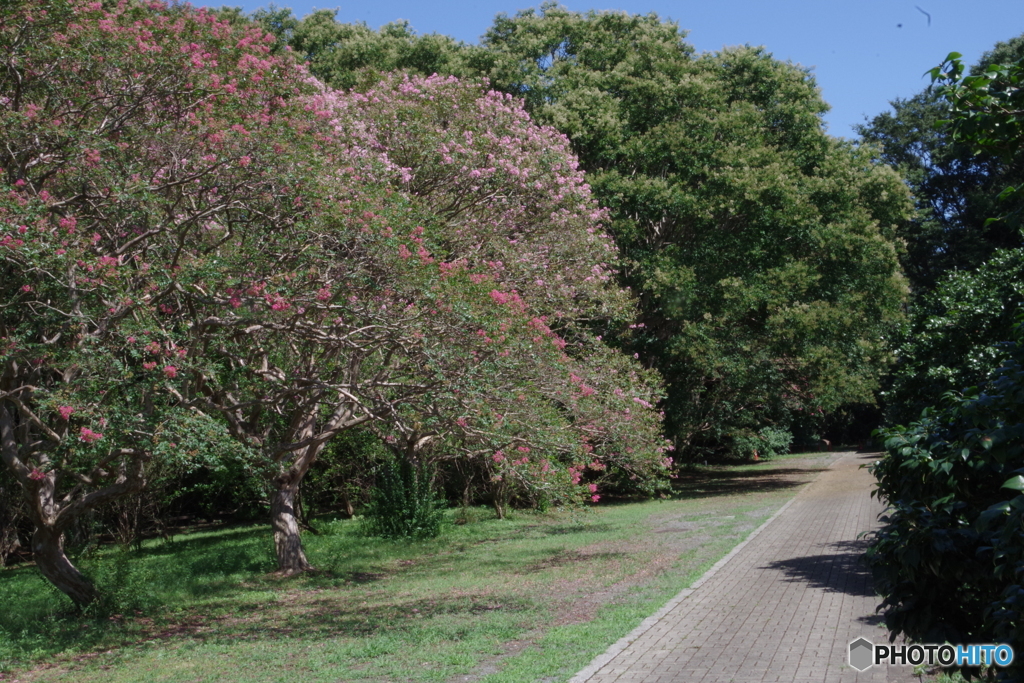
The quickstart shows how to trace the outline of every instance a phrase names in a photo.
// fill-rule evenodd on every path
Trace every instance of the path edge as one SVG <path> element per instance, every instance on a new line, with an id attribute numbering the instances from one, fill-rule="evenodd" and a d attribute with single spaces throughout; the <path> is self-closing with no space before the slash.
<path id="1" fill-rule="evenodd" d="M 753 531 L 688 587 L 683 589 L 656 612 L 642 621 L 638 626 L 614 643 L 604 652 L 596 656 L 590 663 L 571 678 L 567 683 L 584 683 L 599 670 L 646 632 L 659 622 L 663 617 L 708 580 L 723 567 L 751 541 L 757 536 L 796 501 L 799 491 L 763 523 Z"/>

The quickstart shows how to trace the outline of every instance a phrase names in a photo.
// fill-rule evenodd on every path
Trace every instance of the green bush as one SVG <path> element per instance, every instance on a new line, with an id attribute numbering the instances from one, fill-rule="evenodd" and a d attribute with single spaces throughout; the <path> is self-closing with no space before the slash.
<path id="1" fill-rule="evenodd" d="M 768 458 L 788 453 L 794 436 L 786 429 L 777 427 L 764 427 L 758 431 L 746 430 L 734 433 L 732 437 L 732 451 L 739 456 L 747 458 L 753 457 L 755 453 L 761 458 Z"/>
<path id="2" fill-rule="evenodd" d="M 1004 346 L 1008 357 L 985 383 L 960 395 L 948 392 L 942 406 L 926 412 L 920 422 L 881 431 L 888 454 L 871 468 L 879 483 L 876 493 L 889 504 L 882 526 L 874 535 L 867 555 L 889 630 L 919 642 L 983 643 L 1008 642 L 1019 650 L 1024 646 L 1024 625 L 1020 619 L 1024 562 L 1024 476 L 1024 322 L 1014 328 L 1016 343 Z M 1020 664 L 1010 677 L 1024 673 Z"/>
<path id="3" fill-rule="evenodd" d="M 430 473 L 422 463 L 413 463 L 405 458 L 398 458 L 384 463 L 378 470 L 366 516 L 366 534 L 392 539 L 413 538 L 421 539 L 437 537 L 441 531 L 445 502 L 433 491 Z"/>

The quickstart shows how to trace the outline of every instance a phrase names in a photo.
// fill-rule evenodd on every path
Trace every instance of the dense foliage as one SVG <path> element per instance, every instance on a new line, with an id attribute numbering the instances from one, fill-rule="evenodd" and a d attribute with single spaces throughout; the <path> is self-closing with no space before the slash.
<path id="1" fill-rule="evenodd" d="M 972 274 L 951 274 L 925 301 L 942 307 L 928 322 L 915 350 L 921 357 L 908 359 L 922 377 L 914 379 L 914 367 L 897 383 L 907 394 L 902 400 L 931 401 L 939 406 L 926 410 L 919 422 L 885 431 L 887 455 L 872 468 L 879 481 L 878 493 L 890 506 L 883 527 L 876 533 L 868 553 L 878 591 L 883 595 L 886 624 L 894 632 L 923 642 L 1008 642 L 1020 650 L 1023 634 L 1020 629 L 1021 578 L 1024 571 L 1024 476 L 1024 325 L 1018 312 L 1013 342 L 991 347 L 992 338 L 1005 326 L 1011 311 L 1020 309 L 1020 248 L 999 252 Z M 1010 156 L 1018 154 L 1022 131 L 1019 83 L 1024 73 L 1024 58 L 1007 65 L 991 64 L 982 73 L 967 77 L 956 53 L 931 73 L 940 84 L 939 93 L 951 103 L 954 117 L 950 129 L 957 139 L 979 150 Z M 984 382 L 961 395 L 950 391 L 941 398 L 933 393 L 972 374 L 986 375 Z M 936 358 L 949 361 L 931 374 L 922 371 Z M 1019 663 L 1005 674 L 1007 679 L 1020 680 L 1023 672 Z M 987 371 L 996 353 L 1005 359 L 997 369 Z M 957 334 L 973 336 L 971 342 L 952 344 Z M 1004 198 L 1019 195 L 1012 186 L 999 192 Z"/>
<path id="2" fill-rule="evenodd" d="M 882 159 L 900 171 L 913 191 L 917 208 L 913 217 L 900 224 L 898 233 L 908 244 L 901 261 L 914 289 L 907 327 L 895 333 L 898 361 L 884 395 L 888 422 L 906 424 L 944 393 L 981 382 L 998 363 L 997 345 L 1009 338 L 1021 294 L 1021 196 L 1006 191 L 1024 181 L 1024 155 L 1004 138 L 998 145 L 972 136 L 964 119 L 950 119 L 950 101 L 940 88 L 931 88 L 910 99 L 893 101 L 893 112 L 881 114 L 859 129 L 863 140 L 882 146 Z M 1024 57 L 1024 40 L 1018 38 L 997 45 L 969 70 L 957 62 L 956 77 L 978 86 L 989 84 L 989 75 L 1001 74 L 998 65 Z M 993 102 L 970 96 L 962 105 L 977 109 L 969 126 L 989 125 L 979 110 Z M 1012 129 L 1005 121 L 995 128 Z"/>
<path id="3" fill-rule="evenodd" d="M 612 211 L 612 231 L 627 261 L 623 279 L 642 298 L 642 328 L 626 343 L 664 375 L 669 388 L 666 406 L 669 435 L 690 454 L 732 448 L 766 428 L 814 430 L 824 415 L 847 403 L 870 402 L 890 355 L 880 339 L 900 317 L 905 288 L 898 270 L 894 228 L 905 217 L 909 198 L 898 177 L 868 154 L 825 135 L 820 117 L 826 109 L 808 72 L 778 61 L 761 49 L 743 48 L 695 57 L 676 26 L 653 15 L 635 16 L 611 12 L 578 14 L 546 4 L 540 11 L 499 18 L 483 42 L 495 56 L 489 74 L 501 88 L 523 94 L 534 115 L 570 136 L 600 201 Z"/>
<path id="4" fill-rule="evenodd" d="M 908 217 L 909 196 L 897 176 L 869 153 L 826 136 L 820 116 L 826 109 L 808 72 L 750 47 L 697 56 L 673 22 L 615 12 L 574 13 L 550 3 L 511 17 L 500 15 L 480 46 L 465 46 L 433 36 L 416 37 L 407 26 L 390 25 L 375 33 L 364 26 L 339 25 L 326 11 L 307 17 L 283 36 L 325 81 L 365 88 L 385 69 L 485 75 L 496 88 L 523 98 L 530 115 L 568 135 L 600 203 L 610 209 L 611 231 L 625 259 L 620 278 L 641 298 L 642 320 L 627 334 L 615 334 L 617 343 L 662 373 L 668 385 L 666 412 L 668 436 L 690 456 L 720 451 L 750 452 L 764 430 L 799 430 L 806 440 L 823 427 L 827 416 L 845 404 L 874 403 L 873 393 L 891 355 L 881 338 L 900 318 L 905 286 L 898 272 L 895 227 Z"/>
<path id="5" fill-rule="evenodd" d="M 871 468 L 880 483 L 877 492 L 889 505 L 882 528 L 875 536 L 867 555 L 876 588 L 882 596 L 886 626 L 892 631 L 924 643 L 974 643 L 1009 642 L 1016 647 L 1022 642 L 1020 627 L 1021 574 L 1024 570 L 1024 493 L 1024 393 L 1024 325 L 1019 325 L 1006 359 L 986 382 L 960 396 L 950 393 L 942 403 L 909 427 L 884 431 L 887 455 Z"/>
<path id="6" fill-rule="evenodd" d="M 179 8 L 127 6 L 106 13 L 99 4 L 5 4 L 0 35 L 7 66 L 0 77 L 3 195 L 0 199 L 0 275 L 4 302 L 0 420 L 3 460 L 22 488 L 35 530 L 32 548 L 39 569 L 81 605 L 92 601 L 95 592 L 63 556 L 61 536 L 86 511 L 143 487 L 147 461 L 190 460 L 236 454 L 219 420 L 187 409 L 179 394 L 185 377 L 205 361 L 188 342 L 188 333 L 172 315 L 175 291 L 206 266 L 204 258 L 234 236 L 231 228 L 257 215 L 274 222 L 285 199 L 288 174 L 272 178 L 250 162 L 264 133 L 287 138 L 291 127 L 265 115 L 298 86 L 284 84 L 290 77 L 266 61 L 262 31 L 228 30 L 207 14 Z"/>
<path id="7" fill-rule="evenodd" d="M 406 458 L 387 461 L 378 469 L 376 479 L 366 511 L 366 533 L 390 539 L 417 538 L 432 538 L 439 535 L 443 520 L 444 500 L 439 498 L 431 482 L 431 475 L 422 462 L 413 462 Z"/>
<path id="8" fill-rule="evenodd" d="M 862 140 L 882 147 L 881 160 L 899 170 L 912 190 L 916 206 L 914 215 L 899 225 L 899 235 L 908 245 L 900 261 L 917 294 L 931 291 L 949 271 L 969 271 L 979 267 L 999 250 L 1021 246 L 1021 217 L 1013 214 L 1021 205 L 1019 200 L 1007 201 L 998 197 L 1006 187 L 1019 185 L 1024 179 L 1024 158 L 1018 149 L 1008 149 L 1004 155 L 993 149 L 980 149 L 956 137 L 946 100 L 932 87 L 911 98 L 893 100 L 891 111 L 879 115 L 858 128 Z M 969 70 L 970 74 L 979 75 L 992 65 L 1015 61 L 1024 55 L 1024 39 L 1018 38 L 997 45 Z M 1007 215 L 1007 220 L 989 221 L 995 216 Z M 1007 326 L 1000 337 L 1005 339 L 1009 330 Z"/>
<path id="9" fill-rule="evenodd" d="M 263 480 L 270 504 L 279 568 L 286 573 L 306 570 L 297 516 L 301 482 L 329 440 L 347 430 L 366 425 L 407 458 L 447 442 L 458 459 L 495 468 L 490 481 L 542 492 L 546 502 L 597 500 L 595 479 L 615 473 L 638 488 L 653 488 L 667 466 L 658 437 L 658 381 L 631 358 L 609 351 L 593 327 L 630 316 L 630 299 L 612 284 L 617 251 L 600 229 L 603 218 L 562 136 L 536 125 L 512 98 L 452 79 L 388 79 L 369 95 L 333 91 L 316 82 L 259 27 L 184 6 L 122 3 L 116 7 L 55 1 L 5 6 L 1 33 L 9 63 L 2 85 L 4 196 L 0 197 L 0 268 L 3 296 L 1 420 L 4 462 L 24 493 L 36 531 L 32 551 L 42 571 L 81 606 L 95 601 L 95 588 L 70 564 L 62 549 L 64 531 L 85 511 L 139 492 L 152 471 L 224 464 Z"/>
<path id="10" fill-rule="evenodd" d="M 997 367 L 1003 355 L 1000 346 L 1010 335 L 1016 313 L 1024 302 L 1024 249 L 1005 249 L 997 252 L 985 263 L 973 270 L 951 272 L 941 279 L 933 290 L 925 292 L 916 297 L 908 323 L 899 336 L 898 359 L 888 380 L 889 385 L 882 394 L 886 407 L 886 416 L 890 424 L 907 424 L 919 418 L 922 411 L 946 393 L 979 384 Z"/>

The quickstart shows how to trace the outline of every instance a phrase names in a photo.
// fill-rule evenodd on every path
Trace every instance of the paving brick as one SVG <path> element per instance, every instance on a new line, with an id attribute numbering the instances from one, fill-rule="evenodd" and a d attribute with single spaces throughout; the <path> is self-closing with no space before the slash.
<path id="1" fill-rule="evenodd" d="M 860 466 L 878 457 L 847 453 L 818 475 L 772 520 L 716 570 L 698 580 L 687 595 L 627 647 L 612 647 L 619 653 L 594 671 L 589 667 L 572 679 L 572 683 L 763 683 L 910 683 L 913 667 L 872 667 L 861 674 L 847 665 L 847 646 L 860 635 L 875 643 L 886 639 L 874 609 L 879 601 L 871 589 L 869 571 L 859 563 L 866 543 L 859 535 L 876 527 L 882 505 L 869 495 L 875 480 Z"/>

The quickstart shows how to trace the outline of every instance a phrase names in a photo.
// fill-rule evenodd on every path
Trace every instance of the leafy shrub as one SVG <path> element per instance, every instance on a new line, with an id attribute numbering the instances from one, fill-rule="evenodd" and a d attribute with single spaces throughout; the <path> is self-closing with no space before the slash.
<path id="1" fill-rule="evenodd" d="M 445 502 L 435 494 L 432 488 L 430 474 L 422 463 L 413 463 L 405 458 L 397 458 L 382 465 L 378 471 L 367 513 L 366 532 L 370 535 L 392 539 L 413 538 L 432 538 L 438 536 L 441 530 Z"/>
<path id="2" fill-rule="evenodd" d="M 919 642 L 983 643 L 1005 641 L 1019 648 L 1024 640 L 1020 618 L 1021 575 L 1024 570 L 1024 494 L 1024 417 L 1024 321 L 1015 327 L 1016 343 L 1007 345 L 1008 357 L 983 385 L 969 390 L 962 396 L 947 392 L 942 406 L 929 411 L 916 423 L 883 431 L 887 455 L 871 467 L 879 483 L 876 493 L 889 504 L 883 527 L 875 533 L 867 555 L 876 588 L 884 598 L 882 606 L 888 629 Z"/>
<path id="3" fill-rule="evenodd" d="M 883 397 L 889 422 L 903 424 L 915 419 L 943 393 L 980 383 L 999 365 L 1002 352 L 998 345 L 1009 337 L 1014 323 L 1014 313 L 1024 302 L 1024 249 L 999 250 L 987 263 L 972 271 L 950 271 L 934 289 L 917 298 L 911 311 L 911 319 L 899 336 L 897 354 L 899 359 Z"/>
<path id="4" fill-rule="evenodd" d="M 154 575 L 153 567 L 139 562 L 138 552 L 122 547 L 111 557 L 96 558 L 85 563 L 84 568 L 100 590 L 101 598 L 89 606 L 87 613 L 103 617 L 149 612 L 160 604 L 160 599 L 153 589 L 154 582 L 160 580 Z"/>
<path id="5" fill-rule="evenodd" d="M 768 458 L 788 453 L 794 436 L 786 429 L 777 427 L 764 427 L 758 431 L 746 430 L 735 433 L 732 438 L 732 449 L 734 453 L 743 457 L 753 457 L 755 453 L 762 458 Z"/>

